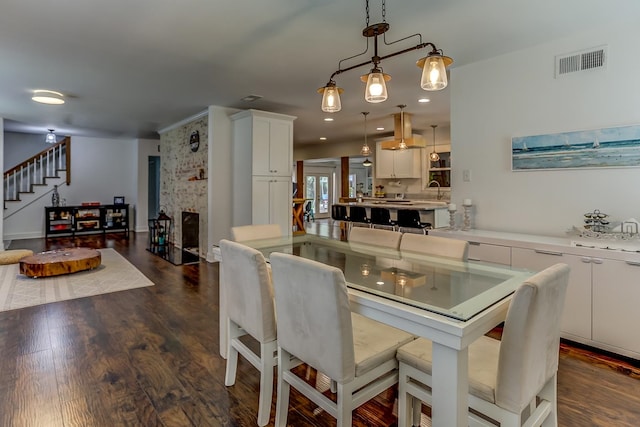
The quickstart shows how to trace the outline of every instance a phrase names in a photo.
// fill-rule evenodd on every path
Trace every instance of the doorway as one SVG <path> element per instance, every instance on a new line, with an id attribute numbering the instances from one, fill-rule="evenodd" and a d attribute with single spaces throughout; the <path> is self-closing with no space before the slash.
<path id="1" fill-rule="evenodd" d="M 160 156 L 149 156 L 148 159 L 148 219 L 157 218 L 159 214 L 160 184 Z"/>
<path id="2" fill-rule="evenodd" d="M 329 210 L 332 203 L 331 197 L 332 191 L 332 184 L 331 175 L 326 173 L 312 173 L 308 174 L 305 174 L 305 198 L 310 199 L 311 207 L 314 213 L 315 218 L 320 219 L 329 217 Z"/>

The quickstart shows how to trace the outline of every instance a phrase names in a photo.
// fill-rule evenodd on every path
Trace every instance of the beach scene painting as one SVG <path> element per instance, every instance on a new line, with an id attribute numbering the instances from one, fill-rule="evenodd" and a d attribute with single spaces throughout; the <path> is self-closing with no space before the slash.
<path id="1" fill-rule="evenodd" d="M 525 170 L 585 168 L 614 167 L 640 167 L 640 125 L 629 126 L 541 135 L 518 137 L 512 138 L 512 171 Z"/>

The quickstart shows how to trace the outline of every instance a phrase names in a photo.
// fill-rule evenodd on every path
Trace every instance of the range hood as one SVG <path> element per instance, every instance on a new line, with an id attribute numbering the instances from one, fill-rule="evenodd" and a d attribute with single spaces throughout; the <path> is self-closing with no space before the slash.
<path id="1" fill-rule="evenodd" d="M 426 140 L 420 135 L 416 134 L 412 134 L 411 118 L 412 114 L 404 112 L 404 139 L 408 149 L 423 148 L 426 146 Z M 402 124 L 401 113 L 393 113 L 394 121 L 394 139 L 392 140 L 381 142 L 381 148 L 384 150 L 395 150 L 399 149 L 400 142 L 402 138 Z"/>

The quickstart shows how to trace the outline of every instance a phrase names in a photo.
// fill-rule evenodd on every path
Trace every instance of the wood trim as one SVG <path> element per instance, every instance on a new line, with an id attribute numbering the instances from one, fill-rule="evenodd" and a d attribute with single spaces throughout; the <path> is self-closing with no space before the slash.
<path id="1" fill-rule="evenodd" d="M 71 180 L 71 140 L 70 136 L 67 136 L 62 142 L 66 141 L 65 158 L 66 180 L 66 184 L 70 186 Z"/>
<path id="2" fill-rule="evenodd" d="M 304 162 L 300 160 L 296 162 L 296 172 L 297 188 L 297 192 L 295 197 L 300 198 L 304 198 L 306 193 L 305 194 L 304 166 Z"/>
<path id="3" fill-rule="evenodd" d="M 349 157 L 341 157 L 341 197 L 349 197 Z"/>

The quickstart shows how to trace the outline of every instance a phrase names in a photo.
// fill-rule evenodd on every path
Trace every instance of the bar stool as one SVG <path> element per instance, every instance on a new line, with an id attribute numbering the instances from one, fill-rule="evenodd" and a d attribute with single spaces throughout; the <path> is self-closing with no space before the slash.
<path id="1" fill-rule="evenodd" d="M 427 222 L 428 223 L 422 223 L 420 219 L 420 215 L 418 210 L 412 209 L 401 209 L 397 211 L 397 221 L 398 231 L 402 231 L 403 228 L 421 229 L 423 234 L 427 234 L 427 229 L 431 228 L 432 224 Z"/>
<path id="2" fill-rule="evenodd" d="M 396 227 L 396 222 L 391 220 L 390 213 L 389 209 L 385 208 L 375 207 L 371 207 L 371 223 L 374 228 L 377 225 L 384 227 L 390 227 L 394 232 Z"/>
<path id="3" fill-rule="evenodd" d="M 371 220 L 367 216 L 366 209 L 362 206 L 350 206 L 349 211 L 349 220 L 352 226 L 358 224 L 362 224 L 370 228 L 371 226 Z"/>
<path id="4" fill-rule="evenodd" d="M 335 221 L 340 222 L 340 240 L 346 240 L 350 229 L 350 220 L 347 214 L 347 210 L 346 206 L 342 205 L 331 205 L 331 218 Z"/>

